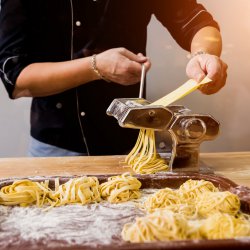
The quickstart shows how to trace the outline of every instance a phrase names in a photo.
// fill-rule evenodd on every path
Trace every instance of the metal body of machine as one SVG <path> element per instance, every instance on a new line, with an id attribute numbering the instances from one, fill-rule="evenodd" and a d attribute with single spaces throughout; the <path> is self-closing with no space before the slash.
<path id="1" fill-rule="evenodd" d="M 142 98 L 134 98 L 130 99 L 124 98 L 119 99 L 114 99 L 107 110 L 107 114 L 115 117 L 121 127 L 139 129 L 143 128 L 155 130 L 156 140 L 156 147 L 161 156 L 166 159 L 168 164 L 173 171 L 178 171 L 178 166 L 188 171 L 199 171 L 199 158 L 200 144 L 204 141 L 212 140 L 219 134 L 219 123 L 210 115 L 192 113 L 191 111 L 183 106 L 176 105 L 168 106 L 169 107 L 151 105 L 148 101 Z"/>

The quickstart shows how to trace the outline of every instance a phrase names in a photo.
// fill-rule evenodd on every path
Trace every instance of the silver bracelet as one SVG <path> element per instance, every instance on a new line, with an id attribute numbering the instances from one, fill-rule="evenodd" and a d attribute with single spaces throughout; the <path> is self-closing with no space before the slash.
<path id="1" fill-rule="evenodd" d="M 95 54 L 93 55 L 92 55 L 91 59 L 91 63 L 92 69 L 98 76 L 99 78 L 105 80 L 105 81 L 110 82 L 110 81 L 103 76 L 99 71 L 96 65 L 96 54 Z"/>

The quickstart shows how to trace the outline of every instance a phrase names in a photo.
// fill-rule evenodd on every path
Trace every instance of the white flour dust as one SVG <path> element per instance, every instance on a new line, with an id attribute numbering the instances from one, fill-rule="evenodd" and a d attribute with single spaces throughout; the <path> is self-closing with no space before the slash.
<path id="1" fill-rule="evenodd" d="M 124 224 L 132 221 L 136 217 L 145 215 L 137 206 L 136 203 L 143 200 L 147 197 L 149 193 L 153 193 L 156 190 L 145 190 L 141 199 L 137 200 L 135 204 L 133 201 L 117 204 L 110 204 L 106 202 L 82 206 L 83 205 L 71 205 L 53 208 L 46 212 L 42 209 L 34 206 L 25 208 L 16 206 L 10 207 L 0 206 L 0 239 L 1 245 L 6 244 L 6 246 L 19 245 L 28 242 L 33 245 L 41 244 L 57 246 L 61 244 L 76 245 L 89 245 L 89 246 L 113 244 L 121 241 L 120 235 Z"/>

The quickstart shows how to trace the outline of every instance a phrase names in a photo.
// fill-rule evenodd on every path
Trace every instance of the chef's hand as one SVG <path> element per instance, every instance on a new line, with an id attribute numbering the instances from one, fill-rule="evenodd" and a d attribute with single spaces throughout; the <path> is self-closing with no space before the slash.
<path id="1" fill-rule="evenodd" d="M 146 72 L 150 69 L 151 63 L 149 59 L 140 53 L 136 55 L 132 52 L 124 48 L 114 48 L 101 53 L 96 56 L 96 66 L 102 76 L 106 79 L 113 82 L 118 83 L 122 85 L 131 85 L 140 82 L 141 75 L 142 69 L 142 63 L 144 63 Z"/>
<path id="2" fill-rule="evenodd" d="M 199 82 L 206 76 L 212 80 L 213 81 L 203 85 L 199 88 L 201 92 L 208 95 L 213 94 L 217 92 L 225 85 L 227 76 L 227 70 L 228 66 L 218 57 L 214 55 L 208 54 L 201 54 L 195 56 L 191 59 L 187 65 L 186 70 L 187 76 L 192 79 L 197 80 L 195 81 Z"/>

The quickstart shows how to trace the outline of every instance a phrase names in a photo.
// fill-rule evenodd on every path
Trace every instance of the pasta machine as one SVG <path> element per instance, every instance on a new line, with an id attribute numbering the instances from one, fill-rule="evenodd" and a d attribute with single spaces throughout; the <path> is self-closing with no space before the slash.
<path id="1" fill-rule="evenodd" d="M 143 129 L 143 128 L 155 130 L 156 145 L 157 151 L 169 166 L 171 171 L 173 170 L 178 171 L 178 169 L 190 171 L 199 171 L 199 158 L 200 144 L 204 141 L 212 140 L 219 134 L 219 122 L 214 119 L 211 115 L 203 114 L 195 114 L 185 107 L 180 105 L 170 105 L 170 104 L 197 89 L 200 85 L 209 83 L 211 80 L 206 77 L 199 83 L 198 83 L 191 79 L 169 94 L 153 103 L 151 103 L 142 98 L 145 81 L 145 65 L 142 63 L 142 67 L 139 98 L 126 98 L 114 99 L 107 110 L 107 114 L 116 118 L 120 126 L 126 128 Z"/>
<path id="2" fill-rule="evenodd" d="M 212 140 L 219 134 L 219 122 L 214 119 L 211 115 L 205 114 L 196 114 L 184 106 L 178 105 L 163 106 L 159 105 L 154 105 L 142 98 L 123 98 L 119 99 L 114 99 L 107 110 L 107 114 L 116 118 L 120 126 L 125 128 L 142 129 L 140 128 L 155 129 L 156 147 L 158 152 L 167 162 L 170 168 L 174 171 L 182 170 L 184 169 L 188 171 L 199 171 L 199 158 L 200 144 L 204 141 Z"/>

